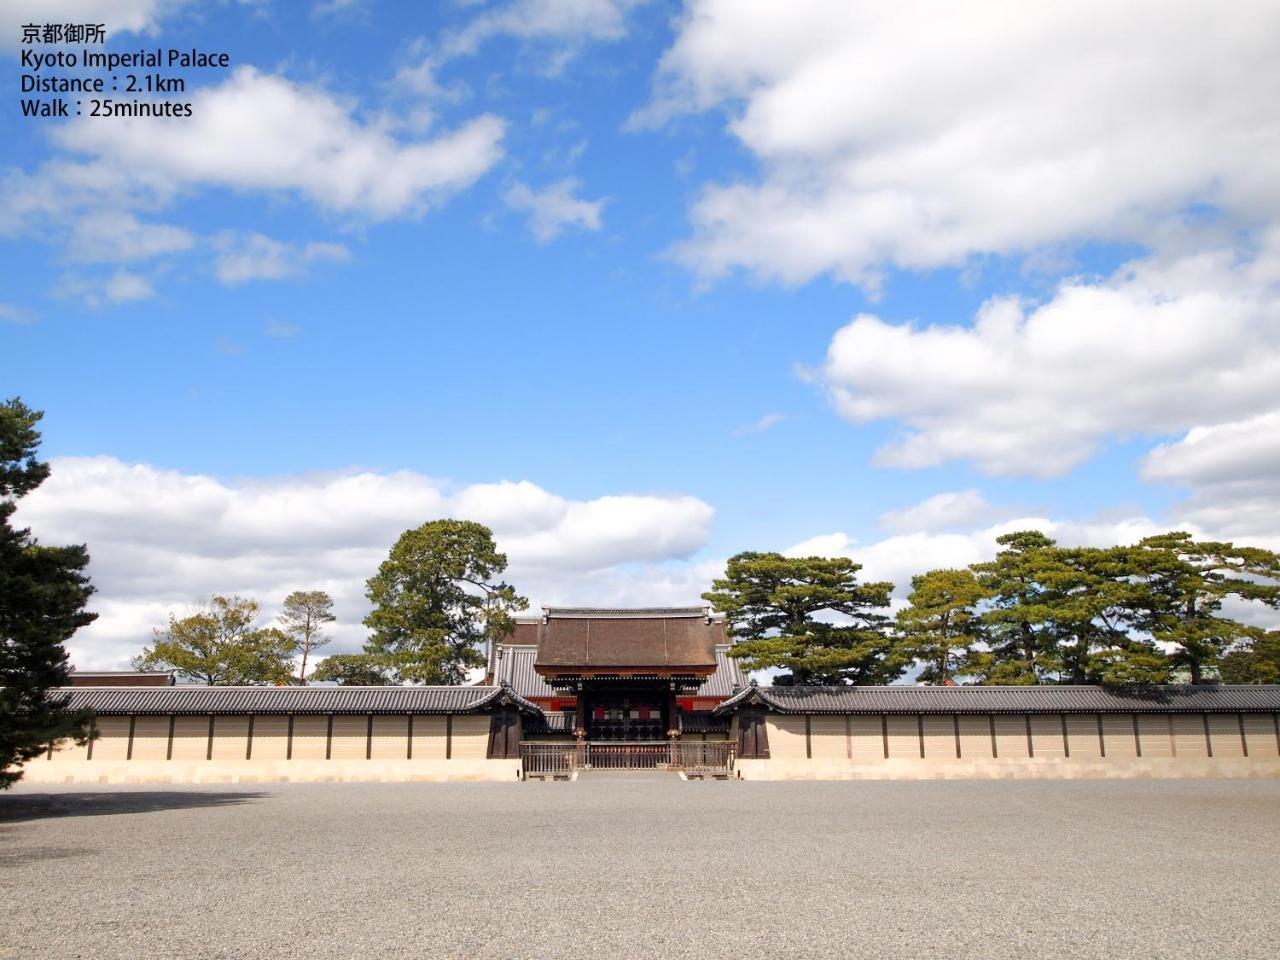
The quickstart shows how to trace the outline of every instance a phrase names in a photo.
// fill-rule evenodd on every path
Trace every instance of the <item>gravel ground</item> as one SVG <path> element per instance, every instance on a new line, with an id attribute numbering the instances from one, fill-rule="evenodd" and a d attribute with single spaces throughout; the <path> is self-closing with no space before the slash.
<path id="1" fill-rule="evenodd" d="M 0 900 L 5 906 L 0 956 L 19 958 L 228 958 L 720 958 L 1162 958 L 1274 958 L 1280 934 L 1280 781 L 728 783 L 604 779 L 574 783 L 237 785 L 224 787 L 16 788 L 0 797 Z"/>

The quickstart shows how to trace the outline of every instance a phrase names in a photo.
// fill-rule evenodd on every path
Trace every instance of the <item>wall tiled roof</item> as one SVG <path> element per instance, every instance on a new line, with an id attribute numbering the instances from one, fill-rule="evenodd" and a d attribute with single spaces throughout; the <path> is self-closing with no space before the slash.
<path id="1" fill-rule="evenodd" d="M 1224 712 L 1280 712 L 1280 685 L 1222 685 L 1170 686 L 1134 689 L 1059 685 L 1025 686 L 959 686 L 951 687 L 915 686 L 827 686 L 765 687 L 750 686 L 715 708 L 720 714 L 754 702 L 782 713 L 909 713 L 979 713 Z"/>
<path id="2" fill-rule="evenodd" d="M 270 687 L 192 686 L 164 687 L 84 687 L 60 688 L 51 695 L 66 698 L 70 710 L 88 709 L 98 714 L 329 714 L 431 714 L 480 712 L 504 704 L 511 704 L 526 712 L 539 713 L 540 709 L 509 688 L 488 686 L 415 687 L 405 686 L 369 687 L 344 686 Z"/>

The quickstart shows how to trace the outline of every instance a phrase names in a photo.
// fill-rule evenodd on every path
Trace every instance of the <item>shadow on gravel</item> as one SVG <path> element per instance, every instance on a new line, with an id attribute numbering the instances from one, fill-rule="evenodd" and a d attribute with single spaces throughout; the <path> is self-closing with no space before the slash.
<path id="1" fill-rule="evenodd" d="M 253 801 L 266 795 L 262 793 L 235 792 L 152 791 L 132 792 L 86 792 L 0 796 L 0 824 L 60 817 L 77 817 L 145 813 L 177 809 L 230 806 Z"/>

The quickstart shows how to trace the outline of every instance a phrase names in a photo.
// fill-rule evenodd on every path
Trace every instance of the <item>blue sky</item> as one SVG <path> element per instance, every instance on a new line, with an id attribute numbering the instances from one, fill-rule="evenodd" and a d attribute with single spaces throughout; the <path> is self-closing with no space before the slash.
<path id="1" fill-rule="evenodd" d="M 56 475 L 23 514 L 45 538 L 90 542 L 102 618 L 72 645 L 78 663 L 118 666 L 166 615 L 214 591 L 257 595 L 269 611 L 287 588 L 322 583 L 341 600 L 340 647 L 358 646 L 361 584 L 398 530 L 445 512 L 489 521 L 512 557 L 512 575 L 535 602 L 693 601 L 725 557 L 745 548 L 849 552 L 888 579 L 983 556 L 1007 525 L 1039 525 L 1068 540 L 1111 542 L 1169 526 L 1272 543 L 1277 392 L 1277 198 L 1263 158 L 1280 137 L 1266 89 L 1275 90 L 1274 30 L 1237 31 L 1180 4 L 1153 30 L 1155 7 L 961 12 L 928 22 L 851 4 L 801 3 L 783 19 L 772 5 L 561 0 L 442 4 L 116 1 L 98 7 L 66 1 L 66 19 L 108 19 L 109 50 L 193 46 L 230 53 L 231 71 L 186 72 L 194 120 L 34 120 L 0 112 L 0 368 L 5 390 L 46 411 L 44 448 Z M 8 3 L 0 54 L 18 73 L 16 29 L 37 6 Z M 280 512 L 305 530 L 264 534 L 254 511 Z M 1097 68 L 1083 80 L 1072 72 L 1085 54 Z"/>

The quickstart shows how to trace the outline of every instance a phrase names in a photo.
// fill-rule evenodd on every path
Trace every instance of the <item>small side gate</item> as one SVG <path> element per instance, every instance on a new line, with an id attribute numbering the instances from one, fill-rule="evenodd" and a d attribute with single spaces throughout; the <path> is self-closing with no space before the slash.
<path id="1" fill-rule="evenodd" d="M 728 741 L 648 742 L 520 743 L 523 779 L 537 778 L 568 779 L 578 770 L 666 770 L 682 772 L 690 778 L 728 778 L 733 772 L 734 744 Z"/>

